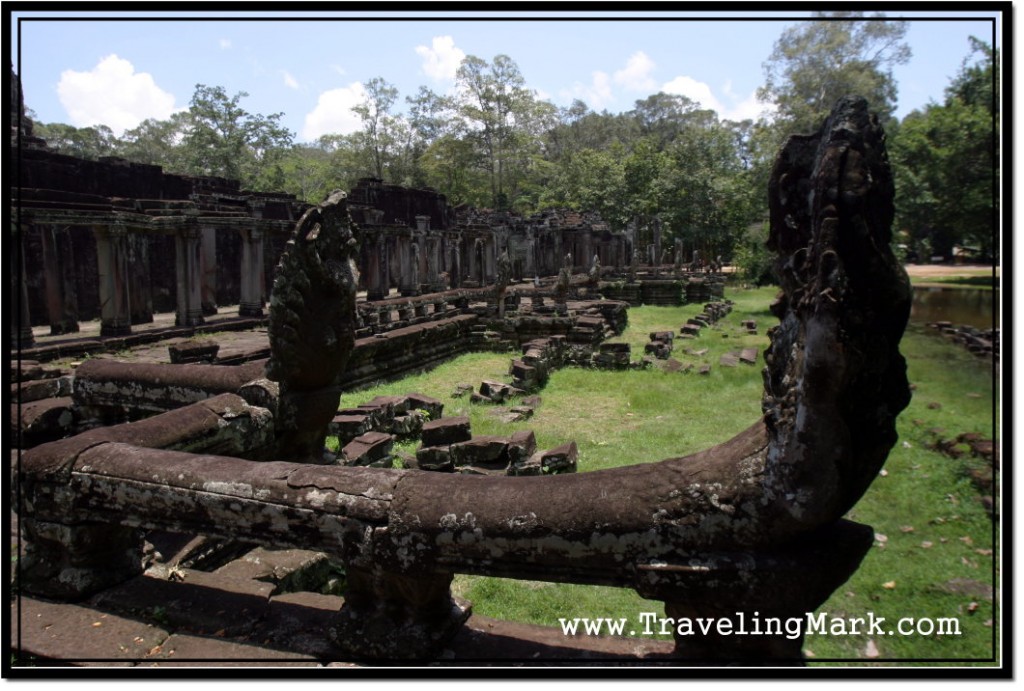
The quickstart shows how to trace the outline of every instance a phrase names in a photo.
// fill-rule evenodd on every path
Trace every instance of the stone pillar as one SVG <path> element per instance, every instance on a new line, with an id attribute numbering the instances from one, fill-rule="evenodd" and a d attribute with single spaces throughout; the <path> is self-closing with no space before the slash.
<path id="1" fill-rule="evenodd" d="M 51 334 L 56 335 L 79 332 L 79 325 L 77 319 L 77 299 L 73 268 L 74 264 L 70 230 L 67 226 L 52 225 L 41 230 L 47 304 Z"/>
<path id="2" fill-rule="evenodd" d="M 404 233 L 396 237 L 396 252 L 398 256 L 398 274 L 397 281 L 399 292 L 403 297 L 410 297 L 418 295 L 418 268 L 416 264 L 419 247 L 410 234 Z"/>
<path id="3" fill-rule="evenodd" d="M 202 284 L 202 233 L 195 220 L 186 218 L 184 227 L 179 230 L 175 237 L 176 256 L 177 305 L 176 326 L 194 326 L 204 323 L 201 304 Z"/>
<path id="4" fill-rule="evenodd" d="M 103 524 L 64 525 L 25 518 L 21 522 L 21 529 L 25 539 L 26 553 L 18 569 L 18 584 L 25 592 L 61 600 L 78 600 L 137 576 L 143 572 L 147 564 L 144 548 L 143 531 L 134 528 Z"/>
<path id="5" fill-rule="evenodd" d="M 150 238 L 145 232 L 128 232 L 127 239 L 130 304 L 130 316 L 132 325 L 153 322 L 153 308 L 149 252 Z"/>
<path id="6" fill-rule="evenodd" d="M 217 289 L 216 233 L 216 228 L 212 226 L 202 226 L 201 231 L 201 244 L 202 248 L 201 255 L 201 310 L 204 315 L 208 316 L 217 314 L 217 301 L 216 297 Z"/>
<path id="7" fill-rule="evenodd" d="M 31 325 L 28 298 L 27 284 L 24 279 L 24 266 L 22 244 L 22 238 L 17 223 L 13 223 L 14 246 L 15 251 L 11 253 L 12 264 L 11 268 L 13 315 L 11 336 L 13 345 L 18 349 L 29 348 L 35 345 Z"/>
<path id="8" fill-rule="evenodd" d="M 372 301 L 386 299 L 389 293 L 388 249 L 385 234 L 378 232 L 374 238 L 369 257 L 367 281 L 367 299 Z"/>
<path id="9" fill-rule="evenodd" d="M 96 227 L 99 294 L 101 305 L 101 337 L 129 335 L 131 331 L 130 298 L 129 287 L 127 240 L 127 229 L 122 223 L 118 222 L 107 226 Z"/>
<path id="10" fill-rule="evenodd" d="M 458 631 L 471 614 L 470 604 L 451 597 L 450 586 L 453 575 L 449 573 L 427 573 L 403 574 L 358 568 L 350 564 L 346 566 L 346 588 L 342 607 L 335 619 L 329 626 L 329 636 L 336 645 L 358 657 L 378 659 L 425 659 L 434 657 Z"/>
<path id="11" fill-rule="evenodd" d="M 655 218 L 653 222 L 653 252 L 652 263 L 654 267 L 654 278 L 659 277 L 662 257 L 662 251 L 661 222 L 659 218 Z"/>
<path id="12" fill-rule="evenodd" d="M 239 316 L 246 317 L 264 317 L 264 232 L 259 220 L 253 220 L 253 227 L 239 231 L 242 238 L 242 249 L 240 279 L 240 293 Z"/>
<path id="13" fill-rule="evenodd" d="M 439 276 L 439 268 L 440 260 L 439 247 L 440 243 L 437 234 L 428 234 L 425 238 L 427 271 L 425 280 L 431 292 L 436 292 L 443 289 Z"/>
<path id="14" fill-rule="evenodd" d="M 462 277 L 460 255 L 458 244 L 457 242 L 450 245 L 449 250 L 450 255 L 449 266 L 449 288 L 453 290 L 458 288 L 461 285 Z"/>
<path id="15" fill-rule="evenodd" d="M 527 232 L 525 240 L 524 277 L 528 278 L 532 278 L 539 274 L 536 259 L 536 238 L 531 227 Z"/>
<path id="16" fill-rule="evenodd" d="M 489 236 L 484 239 L 483 262 L 483 270 L 484 278 L 481 286 L 491 285 L 495 280 L 496 274 L 495 240 L 493 236 Z"/>

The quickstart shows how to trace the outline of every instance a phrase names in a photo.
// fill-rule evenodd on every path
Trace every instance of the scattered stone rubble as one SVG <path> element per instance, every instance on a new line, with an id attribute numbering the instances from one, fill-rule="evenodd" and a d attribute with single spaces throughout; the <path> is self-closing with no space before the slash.
<path id="1" fill-rule="evenodd" d="M 731 312 L 733 303 L 730 299 L 725 301 L 709 303 L 705 304 L 703 312 L 687 320 L 687 323 L 681 326 L 679 334 L 683 338 L 695 338 L 700 336 L 702 329 L 707 328 L 714 324 Z"/>
<path id="2" fill-rule="evenodd" d="M 471 432 L 469 418 L 464 415 L 429 421 L 423 427 L 420 446 L 416 452 L 415 461 L 407 467 L 428 471 L 483 475 L 544 475 L 576 472 L 578 453 L 575 442 L 569 442 L 548 451 L 538 451 L 534 432 L 527 430 L 516 432 L 509 436 L 480 435 L 474 437 Z"/>
<path id="3" fill-rule="evenodd" d="M 938 331 L 947 339 L 965 348 L 970 352 L 978 356 L 998 359 L 1000 330 L 996 328 L 986 330 L 964 325 L 955 325 L 948 321 L 942 321 L 927 324 L 929 327 Z"/>

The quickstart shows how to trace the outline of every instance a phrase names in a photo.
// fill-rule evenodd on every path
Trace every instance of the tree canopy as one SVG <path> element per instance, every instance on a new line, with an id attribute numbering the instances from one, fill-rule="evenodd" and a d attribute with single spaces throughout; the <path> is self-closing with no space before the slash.
<path id="1" fill-rule="evenodd" d="M 398 185 L 437 188 L 454 204 L 530 213 L 554 206 L 596 211 L 616 229 L 635 228 L 641 234 L 658 222 L 667 241 L 681 240 L 686 249 L 742 258 L 758 281 L 766 280 L 763 243 L 767 179 L 774 158 L 786 135 L 817 129 L 839 97 L 852 92 L 866 97 L 887 128 L 897 187 L 897 222 L 901 243 L 921 257 L 949 253 L 954 245 L 968 245 L 988 257 L 996 254 L 998 158 L 998 51 L 974 38 L 961 69 L 946 89 L 944 101 L 911 113 L 901 123 L 892 118 L 898 98 L 891 68 L 907 60 L 906 23 L 855 12 L 820 14 L 783 31 L 765 65 L 765 81 L 759 96 L 776 107 L 776 116 L 731 123 L 686 97 L 660 92 L 638 99 L 626 113 L 595 112 L 580 99 L 561 109 L 535 94 L 510 56 L 466 57 L 457 71 L 455 90 L 442 96 L 425 87 L 401 100 L 400 92 L 381 76 L 366 81 L 364 98 L 352 108 L 361 125 L 356 132 L 326 134 L 315 142 L 295 143 L 295 135 L 280 124 L 282 114 L 253 114 L 244 109 L 245 92 L 230 95 L 224 87 L 197 84 L 188 108 L 164 120 L 147 120 L 118 138 L 105 126 L 77 128 L 57 123 L 37 126 L 37 133 L 59 151 L 87 158 L 117 156 L 162 166 L 170 172 L 238 178 L 246 189 L 280 190 L 316 204 L 332 189 L 351 187 L 359 177 L 373 176 Z"/>

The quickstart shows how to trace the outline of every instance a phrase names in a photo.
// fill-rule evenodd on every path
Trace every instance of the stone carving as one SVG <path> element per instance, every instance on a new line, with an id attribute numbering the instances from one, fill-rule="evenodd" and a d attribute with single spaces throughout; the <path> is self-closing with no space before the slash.
<path id="1" fill-rule="evenodd" d="M 592 261 L 591 267 L 588 273 L 588 278 L 590 285 L 595 287 L 599 284 L 601 273 L 601 265 L 599 257 L 596 253 Z"/>
<path id="2" fill-rule="evenodd" d="M 345 192 L 335 191 L 320 205 L 306 212 L 298 223 L 278 265 L 270 302 L 269 329 L 271 356 L 267 364 L 267 377 L 280 385 L 277 458 L 297 461 L 320 462 L 327 427 L 336 410 L 340 392 L 338 381 L 354 345 L 356 323 L 355 296 L 358 277 L 354 262 L 356 241 L 353 224 L 349 216 Z"/>
<path id="3" fill-rule="evenodd" d="M 764 373 L 763 418 L 724 444 L 687 457 L 593 472 L 535 479 L 251 462 L 235 457 L 196 454 L 110 439 L 99 443 L 77 438 L 32 449 L 21 457 L 22 519 L 36 521 L 30 536 L 83 575 L 109 568 L 105 556 L 137 551 L 137 534 L 112 534 L 110 549 L 87 549 L 94 536 L 69 534 L 63 527 L 102 523 L 202 533 L 326 551 L 344 560 L 351 580 L 330 636 L 354 654 L 381 658 L 434 656 L 462 623 L 468 610 L 449 594 L 452 572 L 632 587 L 644 598 L 662 600 L 668 617 L 734 617 L 738 612 L 785 618 L 813 611 L 850 575 L 871 543 L 872 530 L 840 520 L 874 479 L 896 439 L 894 418 L 910 402 L 904 362 L 897 348 L 910 311 L 910 283 L 890 250 L 893 186 L 881 130 L 862 99 L 843 99 L 816 135 L 791 137 L 778 158 L 770 180 L 770 248 L 777 253 L 783 292 L 771 308 L 781 323 L 771 330 Z M 317 454 L 314 425 L 296 425 L 322 412 L 320 393 L 331 392 L 351 345 L 355 278 L 350 262 L 354 240 L 342 197 L 334 196 L 302 219 L 280 270 L 271 304 L 272 356 L 268 374 L 281 383 L 281 408 L 276 424 L 288 423 L 292 443 L 277 447 L 292 458 Z M 778 636 L 679 636 L 676 657 L 702 660 L 800 660 L 801 639 Z M 132 575 L 139 567 L 134 557 L 122 569 Z"/>
<path id="4" fill-rule="evenodd" d="M 505 295 L 508 288 L 512 281 L 512 265 L 507 251 L 503 251 L 497 261 L 497 274 L 495 286 L 495 291 L 497 299 L 498 314 L 499 318 L 504 318 L 505 312 Z"/>

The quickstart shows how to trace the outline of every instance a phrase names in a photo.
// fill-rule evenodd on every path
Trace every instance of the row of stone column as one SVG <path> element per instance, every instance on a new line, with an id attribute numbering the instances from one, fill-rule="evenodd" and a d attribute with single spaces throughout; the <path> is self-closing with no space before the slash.
<path id="1" fill-rule="evenodd" d="M 100 337 L 124 336 L 132 333 L 132 324 L 152 321 L 153 308 L 148 277 L 151 259 L 143 232 L 133 232 L 126 223 L 117 222 L 91 227 L 95 239 L 101 327 Z M 186 218 L 175 232 L 176 326 L 195 326 L 203 323 L 206 315 L 216 313 L 216 228 L 201 224 L 200 220 Z M 75 259 L 71 238 L 72 225 L 48 225 L 41 228 L 45 302 L 52 334 L 73 333 L 79 331 L 77 299 L 73 268 Z M 264 230 L 258 223 L 239 230 L 242 240 L 239 316 L 258 317 L 264 315 Z M 20 239 L 15 228 L 17 252 L 12 253 L 12 288 L 14 315 L 12 334 L 15 344 L 22 348 L 34 346 Z"/>

